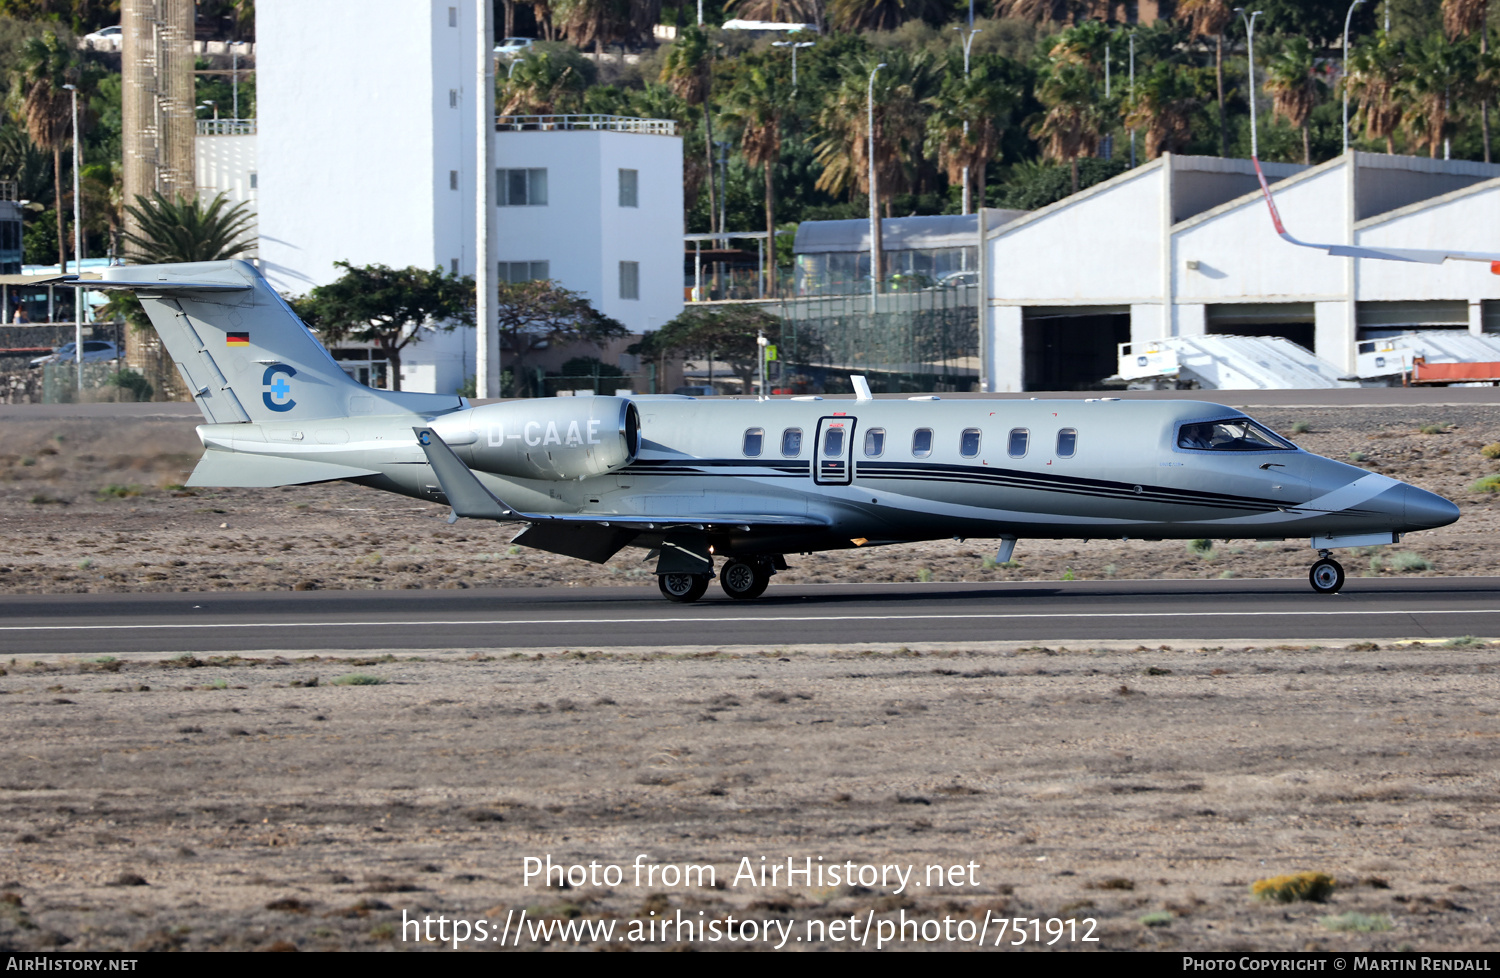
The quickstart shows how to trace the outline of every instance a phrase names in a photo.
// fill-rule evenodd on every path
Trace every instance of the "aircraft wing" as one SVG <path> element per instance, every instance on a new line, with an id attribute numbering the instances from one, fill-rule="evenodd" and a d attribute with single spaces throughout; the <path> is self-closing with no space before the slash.
<path id="1" fill-rule="evenodd" d="M 1257 158 L 1251 158 L 1277 234 L 1284 240 L 1293 245 L 1323 250 L 1332 256 L 1437 264 L 1450 260 L 1477 261 L 1491 264 L 1491 271 L 1500 275 L 1500 253 L 1493 253 L 1446 250 L 1392 248 L 1303 242 L 1286 231 Z"/>
<path id="2" fill-rule="evenodd" d="M 413 430 L 456 517 L 559 526 L 566 524 L 588 525 L 630 532 L 686 528 L 707 530 L 713 528 L 748 530 L 756 527 L 795 528 L 822 528 L 828 524 L 818 517 L 743 513 L 725 514 L 682 514 L 668 517 L 601 514 L 542 514 L 521 512 L 502 501 L 483 485 L 469 468 L 431 428 L 419 427 Z"/>

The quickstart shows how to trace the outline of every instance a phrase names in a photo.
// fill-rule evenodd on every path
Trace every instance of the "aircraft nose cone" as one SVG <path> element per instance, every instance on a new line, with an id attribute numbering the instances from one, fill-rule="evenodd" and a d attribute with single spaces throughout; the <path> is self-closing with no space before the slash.
<path id="1" fill-rule="evenodd" d="M 1403 487 L 1405 521 L 1413 527 L 1425 529 L 1449 525 L 1457 521 L 1460 514 L 1459 508 L 1445 497 L 1409 485 Z"/>

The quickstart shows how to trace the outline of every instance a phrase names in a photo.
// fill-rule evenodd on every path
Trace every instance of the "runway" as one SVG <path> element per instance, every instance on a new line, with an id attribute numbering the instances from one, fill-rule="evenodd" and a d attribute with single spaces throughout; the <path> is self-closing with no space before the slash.
<path id="1" fill-rule="evenodd" d="M 732 601 L 714 587 L 698 604 L 680 605 L 661 600 L 654 585 L 637 587 L 406 591 L 15 596 L 0 597 L 0 655 L 7 657 L 157 653 L 304 652 L 350 650 L 697 648 L 723 646 L 795 647 L 812 644 L 856 647 L 862 643 L 1166 641 L 1303 641 L 1335 639 L 1425 639 L 1500 635 L 1500 578 L 1353 579 L 1338 596 L 1316 595 L 1304 580 L 1251 580 L 937 584 L 774 585 L 760 600 Z"/>

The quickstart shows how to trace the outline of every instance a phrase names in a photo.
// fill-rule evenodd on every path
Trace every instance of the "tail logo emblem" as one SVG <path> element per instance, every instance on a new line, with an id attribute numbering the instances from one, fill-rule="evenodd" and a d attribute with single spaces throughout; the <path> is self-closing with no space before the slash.
<path id="1" fill-rule="evenodd" d="M 263 384 L 268 388 L 263 394 L 263 401 L 267 409 L 277 412 L 291 411 L 297 403 L 290 397 L 292 388 L 287 379 L 296 375 L 296 369 L 283 364 L 276 364 L 268 367 L 263 375 Z M 283 378 L 277 374 L 286 374 Z"/>

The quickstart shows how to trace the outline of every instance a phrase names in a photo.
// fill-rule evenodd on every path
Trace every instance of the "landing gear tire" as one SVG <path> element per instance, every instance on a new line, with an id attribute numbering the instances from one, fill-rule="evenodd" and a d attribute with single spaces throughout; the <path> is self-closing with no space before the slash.
<path id="1" fill-rule="evenodd" d="M 706 592 L 711 576 L 706 574 L 677 573 L 659 574 L 659 588 L 663 596 L 672 602 L 689 603 L 697 601 Z"/>
<path id="2" fill-rule="evenodd" d="M 732 598 L 746 600 L 758 597 L 767 589 L 773 569 L 769 561 L 732 559 L 726 563 L 720 574 L 720 584 L 725 593 Z"/>
<path id="3" fill-rule="evenodd" d="M 1330 558 L 1325 558 L 1316 562 L 1311 568 L 1309 577 L 1312 588 L 1317 592 L 1323 594 L 1330 594 L 1337 593 L 1342 587 L 1345 582 L 1345 571 L 1337 561 Z"/>

